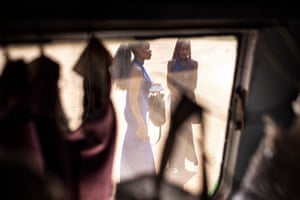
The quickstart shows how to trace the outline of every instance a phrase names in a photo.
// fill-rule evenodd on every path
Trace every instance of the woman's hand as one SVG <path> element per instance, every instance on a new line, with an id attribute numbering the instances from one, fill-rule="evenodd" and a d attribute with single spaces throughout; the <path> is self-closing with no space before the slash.
<path id="1" fill-rule="evenodd" d="M 147 133 L 147 127 L 145 123 L 140 123 L 137 130 L 136 134 L 140 139 L 144 141 L 148 141 L 150 139 Z"/>

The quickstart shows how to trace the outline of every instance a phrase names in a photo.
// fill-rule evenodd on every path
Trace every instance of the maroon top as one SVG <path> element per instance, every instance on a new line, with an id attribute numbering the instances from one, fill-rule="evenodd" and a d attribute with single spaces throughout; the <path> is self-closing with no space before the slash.
<path id="1" fill-rule="evenodd" d="M 116 114 L 112 103 L 110 101 L 108 108 L 104 117 L 98 120 L 90 121 L 85 122 L 66 139 L 71 142 L 71 146 L 75 147 L 75 151 L 78 156 L 74 164 L 76 168 L 76 172 L 78 184 L 78 195 L 80 200 L 92 200 L 96 199 L 107 200 L 111 199 L 113 194 L 113 184 L 112 173 L 115 150 L 116 132 Z"/>

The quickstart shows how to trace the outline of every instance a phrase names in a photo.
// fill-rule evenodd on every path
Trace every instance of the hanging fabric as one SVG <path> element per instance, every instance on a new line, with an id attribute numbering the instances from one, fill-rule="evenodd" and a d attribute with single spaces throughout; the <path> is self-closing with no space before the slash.
<path id="1" fill-rule="evenodd" d="M 74 162 L 76 180 L 78 191 L 78 200 L 84 200 L 95 199 L 108 200 L 112 199 L 113 191 L 113 183 L 112 176 L 115 151 L 116 137 L 116 113 L 110 96 L 111 82 L 109 70 L 112 61 L 112 57 L 101 41 L 94 36 L 89 39 L 86 47 L 72 69 L 82 76 L 84 84 L 83 89 L 84 98 L 83 105 L 82 123 L 77 129 L 72 132 L 68 138 L 71 147 L 75 157 Z"/>
<path id="2" fill-rule="evenodd" d="M 89 120 L 95 118 L 101 118 L 104 111 L 108 107 L 109 103 L 111 87 L 111 79 L 109 69 L 112 61 L 112 57 L 110 53 L 103 45 L 99 39 L 98 40 L 93 34 L 89 39 L 88 43 L 86 47 L 80 56 L 73 68 L 73 70 L 82 76 L 84 80 L 84 91 L 85 89 L 84 98 L 84 113 L 81 120 Z"/>

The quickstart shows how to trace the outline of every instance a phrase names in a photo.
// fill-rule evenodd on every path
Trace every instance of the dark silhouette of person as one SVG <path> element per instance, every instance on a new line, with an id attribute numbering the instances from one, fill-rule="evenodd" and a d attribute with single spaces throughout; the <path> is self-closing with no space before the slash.
<path id="1" fill-rule="evenodd" d="M 64 184 L 63 186 L 61 180 L 45 172 L 44 167 L 45 165 L 41 146 L 34 116 L 32 113 L 30 105 L 31 99 L 31 85 L 29 75 L 28 66 L 23 59 L 17 59 L 15 60 L 7 60 L 0 78 L 0 163 L 1 169 L 0 177 L 2 182 L 0 192 L 1 199 L 25 199 L 36 200 L 40 199 L 51 200 L 66 200 Z"/>
<path id="2" fill-rule="evenodd" d="M 42 170 L 42 161 L 39 142 L 33 121 L 34 121 L 30 110 L 30 90 L 31 90 L 28 71 L 28 67 L 24 60 L 20 59 L 15 60 L 7 60 L 0 78 L 0 146 L 5 152 L 18 154 L 22 154 L 36 164 L 39 169 Z"/>
<path id="3" fill-rule="evenodd" d="M 66 193 L 67 199 L 72 199 L 76 197 L 76 190 L 73 179 L 71 153 L 67 143 L 66 143 L 65 138 L 69 131 L 67 122 L 62 109 L 60 100 L 58 84 L 60 70 L 60 66 L 57 62 L 43 54 L 29 62 L 30 78 L 31 84 L 32 86 L 30 104 L 31 102 L 31 111 L 33 115 L 36 128 L 42 153 L 44 173 L 57 178 L 60 180 L 66 189 Z"/>

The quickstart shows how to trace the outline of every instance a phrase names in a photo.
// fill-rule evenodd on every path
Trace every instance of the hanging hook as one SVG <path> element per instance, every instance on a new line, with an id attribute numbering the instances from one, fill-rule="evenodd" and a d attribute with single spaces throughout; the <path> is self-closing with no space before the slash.
<path id="1" fill-rule="evenodd" d="M 6 61 L 10 61 L 11 59 L 9 53 L 9 51 L 6 45 L 4 47 L 3 45 L 3 50 L 4 56 L 6 60 Z"/>
<path id="2" fill-rule="evenodd" d="M 36 31 L 36 39 L 38 46 L 40 54 L 42 57 L 44 54 L 44 49 L 43 44 L 45 43 L 44 39 L 44 35 L 41 29 L 39 27 Z"/>
<path id="3" fill-rule="evenodd" d="M 42 57 L 44 54 L 44 48 L 42 42 L 40 42 L 39 45 L 39 51 Z"/>

